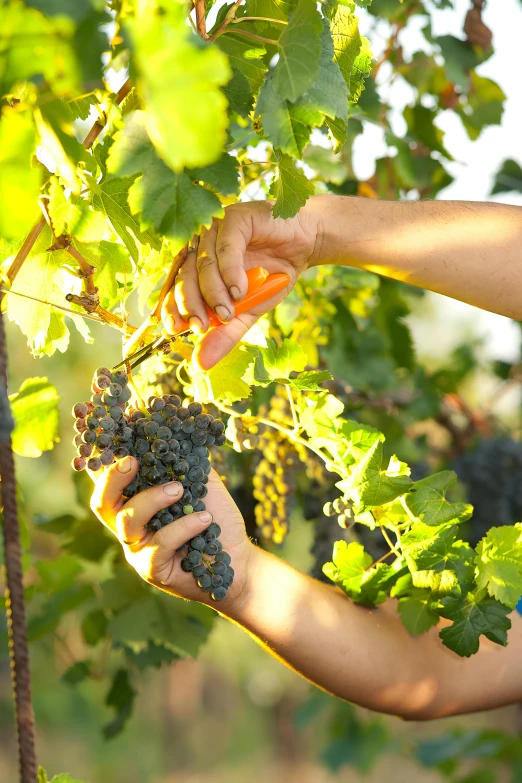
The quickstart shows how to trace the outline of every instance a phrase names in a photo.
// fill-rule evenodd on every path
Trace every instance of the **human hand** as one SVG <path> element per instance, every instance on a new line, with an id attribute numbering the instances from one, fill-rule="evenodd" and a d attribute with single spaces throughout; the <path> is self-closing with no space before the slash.
<path id="1" fill-rule="evenodd" d="M 144 528 L 154 514 L 179 500 L 184 490 L 180 483 L 174 482 L 151 487 L 127 500 L 121 493 L 138 472 L 138 462 L 134 458 L 125 457 L 104 470 L 91 474 L 95 487 L 91 500 L 91 508 L 103 524 L 117 536 L 123 547 L 126 559 L 145 581 L 176 596 L 205 603 L 216 608 L 225 609 L 237 604 L 245 595 L 250 558 L 256 548 L 247 537 L 241 513 L 215 471 L 211 471 L 205 501 L 208 510 L 184 516 L 152 534 Z M 218 523 L 222 530 L 220 538 L 224 550 L 228 552 L 235 572 L 234 580 L 224 601 L 215 602 L 198 587 L 192 574 L 182 571 L 181 561 L 187 551 L 184 544 L 207 528 L 212 521 Z M 176 551 L 183 546 L 183 552 Z"/>
<path id="2" fill-rule="evenodd" d="M 226 207 L 224 219 L 215 220 L 211 228 L 203 231 L 197 252 L 190 252 L 177 277 L 174 287 L 165 299 L 162 314 L 167 333 L 174 334 L 181 320 L 188 321 L 194 333 L 204 335 L 196 347 L 194 358 L 202 369 L 210 369 L 232 349 L 260 316 L 274 307 L 290 293 L 298 277 L 312 262 L 317 243 L 320 222 L 316 199 L 311 198 L 295 217 L 287 220 L 272 217 L 272 201 L 242 203 Z M 248 312 L 231 319 L 233 303 L 243 298 L 247 291 L 246 270 L 260 265 L 271 273 L 284 272 L 290 276 L 290 283 L 282 292 Z M 205 303 L 216 313 L 222 324 L 207 332 L 209 321 Z"/>

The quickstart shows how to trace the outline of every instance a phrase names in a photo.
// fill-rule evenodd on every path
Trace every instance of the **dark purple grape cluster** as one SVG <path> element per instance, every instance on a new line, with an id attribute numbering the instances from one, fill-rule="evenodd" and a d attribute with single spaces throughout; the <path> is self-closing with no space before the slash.
<path id="1" fill-rule="evenodd" d="M 206 510 L 203 499 L 207 494 L 208 477 L 211 469 L 209 446 L 222 446 L 226 441 L 224 422 L 203 411 L 201 403 L 194 402 L 183 405 L 180 397 L 176 394 L 150 397 L 145 411 L 129 406 L 131 394 L 126 373 L 102 367 L 95 371 L 91 388 L 93 392 L 90 401 L 77 403 L 73 407 L 76 435 L 74 439 L 78 452 L 71 465 L 79 472 L 85 468 L 97 471 L 119 459 L 130 455 L 138 460 L 140 467 L 137 477 L 122 491 L 126 499 L 151 486 L 177 480 L 185 488 L 181 499 L 155 515 L 146 525 L 148 532 L 154 532 L 185 515 Z M 214 600 L 223 600 L 232 581 L 234 572 L 230 567 L 230 556 L 224 551 L 218 537 L 221 529 L 213 522 L 203 533 L 190 541 L 188 553 L 182 560 L 183 571 L 192 572 L 201 589 L 210 592 Z"/>

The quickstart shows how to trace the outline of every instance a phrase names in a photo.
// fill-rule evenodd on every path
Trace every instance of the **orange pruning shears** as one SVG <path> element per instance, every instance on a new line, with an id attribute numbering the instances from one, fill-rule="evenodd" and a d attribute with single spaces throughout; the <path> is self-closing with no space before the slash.
<path id="1" fill-rule="evenodd" d="M 254 267 L 246 272 L 248 280 L 248 288 L 246 296 L 234 304 L 234 317 L 248 311 L 279 293 L 288 285 L 290 278 L 287 273 L 277 273 L 271 274 L 262 267 Z M 154 342 L 150 343 L 127 357 L 113 368 L 114 369 L 128 364 L 132 370 L 157 351 L 163 350 L 178 338 L 185 336 L 191 332 L 190 324 L 183 321 L 174 335 L 166 337 L 163 333 Z M 209 328 L 214 328 L 222 324 L 215 314 L 207 305 L 207 310 L 210 324 Z"/>

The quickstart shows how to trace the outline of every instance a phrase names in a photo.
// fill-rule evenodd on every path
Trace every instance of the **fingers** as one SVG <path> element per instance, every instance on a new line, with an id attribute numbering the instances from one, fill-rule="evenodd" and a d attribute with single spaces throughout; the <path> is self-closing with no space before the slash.
<path id="1" fill-rule="evenodd" d="M 209 320 L 207 308 L 199 286 L 198 275 L 196 261 L 196 253 L 190 253 L 189 256 L 177 276 L 174 288 L 174 297 L 177 309 L 183 319 L 188 322 L 194 332 L 199 333 L 206 331 L 209 325 Z"/>
<path id="2" fill-rule="evenodd" d="M 216 251 L 219 269 L 222 279 L 232 299 L 238 301 L 247 294 L 248 282 L 245 270 L 245 255 L 249 242 L 252 238 L 252 218 L 245 218 L 245 212 L 229 209 L 226 213 L 225 218 L 217 224 Z M 205 291 L 202 292 L 206 298 Z"/>
<path id="3" fill-rule="evenodd" d="M 128 486 L 137 474 L 139 467 L 137 460 L 131 457 L 125 457 L 104 470 L 95 472 L 87 471 L 95 483 L 94 491 L 91 500 L 91 509 L 96 515 L 112 532 L 116 532 L 116 515 L 125 503 L 125 499 L 122 494 L 123 490 Z"/>
<path id="4" fill-rule="evenodd" d="M 210 229 L 202 233 L 196 261 L 196 268 L 199 288 L 204 299 L 222 322 L 230 321 L 233 316 L 233 300 L 221 275 L 218 260 L 217 251 L 218 221 L 214 221 Z"/>
<path id="5" fill-rule="evenodd" d="M 213 367 L 237 345 L 246 333 L 254 324 L 260 316 L 250 313 L 246 313 L 233 319 L 230 323 L 221 325 L 211 330 L 201 338 L 194 350 L 192 360 L 196 367 L 202 370 L 207 371 Z"/>
<path id="6" fill-rule="evenodd" d="M 116 514 L 116 532 L 122 543 L 131 546 L 140 542 L 148 535 L 145 526 L 155 514 L 171 505 L 182 497 L 184 489 L 179 482 L 171 482 L 157 486 L 152 487 L 136 494 L 121 507 Z"/>

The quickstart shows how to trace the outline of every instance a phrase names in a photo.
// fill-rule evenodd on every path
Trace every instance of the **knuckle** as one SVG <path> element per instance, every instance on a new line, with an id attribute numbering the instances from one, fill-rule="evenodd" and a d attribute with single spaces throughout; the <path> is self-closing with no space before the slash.
<path id="1" fill-rule="evenodd" d="M 217 263 L 215 258 L 212 257 L 208 252 L 204 251 L 197 257 L 196 265 L 198 273 L 202 273 Z"/>

